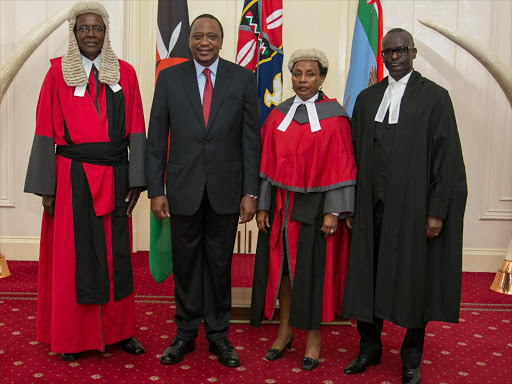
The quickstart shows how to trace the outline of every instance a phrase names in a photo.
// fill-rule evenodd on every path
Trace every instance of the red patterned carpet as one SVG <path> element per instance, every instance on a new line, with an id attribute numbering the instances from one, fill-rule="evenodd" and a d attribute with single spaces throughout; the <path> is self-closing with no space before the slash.
<path id="1" fill-rule="evenodd" d="M 126 354 L 116 346 L 107 347 L 106 352 L 88 351 L 76 362 L 66 363 L 49 350 L 49 346 L 35 342 L 35 325 L 37 262 L 9 262 L 12 277 L 0 280 L 0 383 L 170 383 L 318 383 L 322 384 L 341 383 L 399 383 L 401 371 L 399 349 L 404 330 L 385 322 L 383 336 L 384 352 L 381 364 L 355 376 L 343 376 L 343 368 L 357 354 L 358 338 L 354 327 L 324 326 L 322 330 L 323 343 L 321 365 L 310 373 L 299 369 L 305 343 L 305 332 L 297 331 L 294 349 L 275 362 L 267 362 L 262 357 L 276 335 L 277 327 L 272 325 L 263 326 L 257 329 L 244 324 L 231 324 L 229 337 L 240 354 L 243 365 L 236 369 L 224 368 L 209 353 L 202 329 L 198 338 L 196 351 L 174 366 L 164 366 L 159 363 L 160 354 L 172 341 L 176 329 L 172 319 L 174 308 L 171 279 L 159 286 L 151 280 L 147 266 L 147 253 L 139 253 L 134 256 L 137 316 L 137 337 L 146 348 L 146 354 L 138 357 Z M 429 323 L 421 371 L 424 383 L 486 383 L 501 384 L 512 383 L 512 296 L 501 295 L 488 290 L 494 274 L 486 273 L 464 273 L 461 318 L 460 324 Z M 233 280 L 237 286 L 251 286 L 253 257 L 236 255 L 233 262 Z"/>

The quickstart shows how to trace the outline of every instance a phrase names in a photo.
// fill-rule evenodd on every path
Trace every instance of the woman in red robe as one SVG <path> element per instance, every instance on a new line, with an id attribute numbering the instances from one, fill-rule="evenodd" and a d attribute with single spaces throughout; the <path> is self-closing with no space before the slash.
<path id="1" fill-rule="evenodd" d="M 263 318 L 273 318 L 276 301 L 279 296 L 280 325 L 277 337 L 265 357 L 268 361 L 280 358 L 286 348 L 290 349 L 293 338 L 292 326 L 308 331 L 306 348 L 302 363 L 302 369 L 311 370 L 318 365 L 320 354 L 320 323 L 334 321 L 341 308 L 349 242 L 349 233 L 354 209 L 356 172 L 350 129 L 350 122 L 344 109 L 336 100 L 327 98 L 320 90 L 327 74 L 328 60 L 324 53 L 317 49 L 302 49 L 293 53 L 288 64 L 292 77 L 292 84 L 296 95 L 274 108 L 262 128 L 262 151 L 257 221 L 260 230 L 256 255 L 251 310 L 251 325 L 258 326 Z"/>
<path id="2" fill-rule="evenodd" d="M 135 332 L 133 284 L 131 264 L 131 214 L 141 191 L 145 188 L 144 163 L 146 138 L 141 99 L 135 70 L 127 63 L 118 59 L 110 46 L 108 13 L 102 5 L 97 3 L 78 3 L 72 8 L 69 20 L 69 40 L 68 51 L 64 57 L 53 59 L 41 89 L 36 115 L 36 128 L 24 191 L 42 196 L 44 209 L 41 233 L 36 328 L 36 340 L 50 344 L 51 351 L 61 353 L 64 360 L 77 360 L 81 351 L 95 349 L 103 352 L 107 344 L 119 343 L 126 352 L 133 354 L 144 354 L 144 349 L 133 336 Z"/>

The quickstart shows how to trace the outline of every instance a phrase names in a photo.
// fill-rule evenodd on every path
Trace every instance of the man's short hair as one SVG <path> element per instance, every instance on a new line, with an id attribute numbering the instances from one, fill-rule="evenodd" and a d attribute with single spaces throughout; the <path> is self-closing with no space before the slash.
<path id="1" fill-rule="evenodd" d="M 190 31 L 191 31 L 194 24 L 198 19 L 204 18 L 208 18 L 214 20 L 218 23 L 219 26 L 221 31 L 221 36 L 223 40 L 224 34 L 222 25 L 220 22 L 216 17 L 210 14 L 201 14 L 194 19 L 190 26 Z"/>
<path id="2" fill-rule="evenodd" d="M 408 37 L 410 41 L 410 44 L 413 48 L 414 46 L 414 41 L 412 36 L 411 33 L 404 29 L 400 28 L 394 28 L 390 30 L 385 34 L 387 35 L 391 33 L 405 33 Z"/>

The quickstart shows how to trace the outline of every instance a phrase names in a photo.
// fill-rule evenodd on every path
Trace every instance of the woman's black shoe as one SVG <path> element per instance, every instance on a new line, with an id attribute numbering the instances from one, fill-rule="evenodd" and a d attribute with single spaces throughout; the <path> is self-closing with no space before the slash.
<path id="1" fill-rule="evenodd" d="M 318 365 L 319 364 L 319 360 L 315 360 L 309 357 L 303 357 L 302 362 L 302 369 L 305 370 L 311 370 L 315 369 Z"/>
<path id="2" fill-rule="evenodd" d="M 80 353 L 62 353 L 61 355 L 61 359 L 65 361 L 73 361 L 77 360 L 80 356 Z"/>
<path id="3" fill-rule="evenodd" d="M 272 348 L 268 350 L 265 356 L 265 359 L 269 361 L 275 360 L 281 358 L 285 350 L 286 349 L 290 350 L 294 336 L 291 332 L 289 340 L 283 350 L 273 349 Z"/>
<path id="4" fill-rule="evenodd" d="M 131 337 L 118 343 L 121 346 L 122 350 L 130 354 L 135 355 L 140 355 L 145 353 L 145 351 L 143 347 L 138 340 L 133 337 Z"/>

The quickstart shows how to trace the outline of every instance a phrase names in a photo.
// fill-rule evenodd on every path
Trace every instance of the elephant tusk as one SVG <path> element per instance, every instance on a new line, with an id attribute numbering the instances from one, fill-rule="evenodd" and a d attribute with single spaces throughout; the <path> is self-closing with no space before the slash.
<path id="1" fill-rule="evenodd" d="M 512 70 L 508 68 L 493 54 L 485 47 L 473 38 L 449 28 L 428 20 L 418 19 L 420 23 L 440 33 L 464 49 L 474 57 L 487 69 L 497 82 L 502 89 L 512 108 Z"/>
<path id="2" fill-rule="evenodd" d="M 21 45 L 19 45 L 2 66 L 0 69 L 0 103 L 16 75 L 23 65 L 31 55 L 51 33 L 52 33 L 68 18 L 71 7 L 59 12 L 36 28 L 24 41 Z"/>

